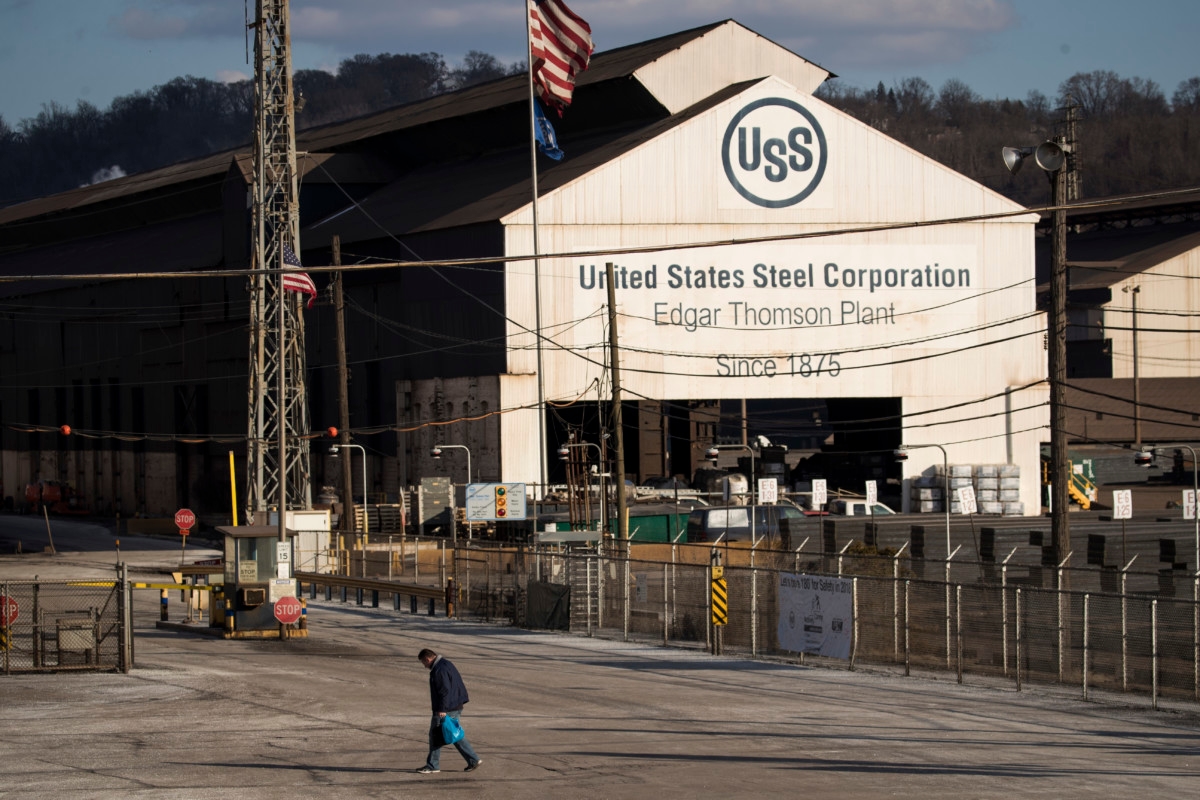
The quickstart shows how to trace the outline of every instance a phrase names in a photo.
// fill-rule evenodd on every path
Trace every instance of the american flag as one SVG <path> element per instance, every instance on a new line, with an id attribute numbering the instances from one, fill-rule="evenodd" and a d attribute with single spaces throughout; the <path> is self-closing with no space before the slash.
<path id="1" fill-rule="evenodd" d="M 282 274 L 282 285 L 284 290 L 302 293 L 310 296 L 306 308 L 312 308 L 317 294 L 317 289 L 311 277 L 303 271 L 293 271 L 285 270 Z M 290 244 L 285 242 L 282 247 L 285 265 L 300 270 L 303 266 Z"/>
<path id="2" fill-rule="evenodd" d="M 530 39 L 533 78 L 543 102 L 558 111 L 560 117 L 563 109 L 571 103 L 576 73 L 587 69 L 593 48 L 590 26 L 573 12 L 560 0 L 529 0 L 530 16 Z"/>

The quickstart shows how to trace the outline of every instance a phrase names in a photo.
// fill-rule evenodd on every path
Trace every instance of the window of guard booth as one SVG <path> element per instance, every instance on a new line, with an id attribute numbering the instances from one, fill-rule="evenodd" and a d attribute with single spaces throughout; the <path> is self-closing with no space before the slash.
<path id="1" fill-rule="evenodd" d="M 276 539 L 269 537 L 249 537 L 241 538 L 227 537 L 225 543 L 225 578 L 227 583 L 266 583 L 276 576 Z"/>

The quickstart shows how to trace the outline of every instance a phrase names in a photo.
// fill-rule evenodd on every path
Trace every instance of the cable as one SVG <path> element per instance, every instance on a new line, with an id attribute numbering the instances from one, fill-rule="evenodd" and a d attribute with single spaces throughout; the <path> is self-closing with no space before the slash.
<path id="1" fill-rule="evenodd" d="M 310 273 L 371 271 L 382 269 L 421 267 L 439 267 L 561 259 L 575 260 L 585 257 L 600 257 L 742 245 L 836 237 L 1002 220 L 1062 210 L 1084 210 L 1111 208 L 1195 193 L 1193 189 L 1174 189 L 1123 197 L 1027 208 L 1011 211 L 874 225 L 855 226 L 797 233 L 694 242 L 550 253 L 506 255 L 451 259 L 383 262 L 355 265 L 306 265 L 305 270 Z M 148 272 L 49 274 L 0 276 L 0 283 L 31 281 L 109 281 L 135 278 L 144 279 L 174 279 L 184 275 L 191 277 L 245 277 L 282 274 L 282 269 L 244 269 L 213 269 L 200 272 Z M 364 215 L 391 238 L 412 253 L 410 248 L 363 211 Z M 342 189 L 352 204 L 361 209 L 356 200 Z M 317 166 L 324 171 L 323 163 Z M 465 290 L 455 287 L 469 296 Z"/>

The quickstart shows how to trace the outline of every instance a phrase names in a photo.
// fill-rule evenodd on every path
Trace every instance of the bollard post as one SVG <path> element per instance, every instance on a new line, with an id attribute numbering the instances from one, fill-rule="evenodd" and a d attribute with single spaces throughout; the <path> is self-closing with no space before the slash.
<path id="1" fill-rule="evenodd" d="M 347 602 L 348 592 L 348 587 L 345 586 L 341 586 L 340 589 L 341 602 Z"/>
<path id="2" fill-rule="evenodd" d="M 904 673 L 906 677 L 911 675 L 911 651 L 910 647 L 911 643 L 910 636 L 911 631 L 910 626 L 910 580 L 905 580 L 904 585 L 904 659 L 905 671 Z"/>
<path id="3" fill-rule="evenodd" d="M 1015 619 L 1014 617 L 1015 658 L 1016 688 L 1018 692 L 1022 690 L 1021 675 L 1022 648 L 1021 611 L 1021 590 L 1019 586 L 1015 589 L 1014 607 Z"/>
<path id="4" fill-rule="evenodd" d="M 298 625 L 298 630 L 307 630 L 308 626 L 307 621 L 307 601 L 301 597 L 300 601 L 301 605 L 301 616 Z"/>
<path id="5" fill-rule="evenodd" d="M 356 596 L 356 604 L 360 606 L 364 605 L 364 589 L 360 588 L 356 588 L 355 592 Z"/>
<path id="6" fill-rule="evenodd" d="M 418 614 L 418 599 L 414 594 L 410 598 L 410 613 L 414 614 Z"/>
<path id="7" fill-rule="evenodd" d="M 1089 625 L 1089 606 L 1090 594 L 1085 593 L 1083 599 L 1083 648 L 1082 659 L 1083 699 L 1088 699 Z"/>
<path id="8" fill-rule="evenodd" d="M 1152 708 L 1157 711 L 1158 707 L 1159 685 L 1159 658 L 1158 635 L 1158 600 L 1151 600 L 1151 638 Z"/>
<path id="9" fill-rule="evenodd" d="M 379 590 L 372 590 L 372 608 L 379 608 Z"/>
<path id="10" fill-rule="evenodd" d="M 663 568 L 663 647 L 669 646 L 670 613 L 669 596 L 669 565 L 664 563 Z"/>
<path id="11" fill-rule="evenodd" d="M 431 597 L 428 600 L 428 616 L 435 616 L 435 599 Z"/>
<path id="12" fill-rule="evenodd" d="M 397 593 L 392 593 L 393 601 L 393 610 L 399 612 L 401 609 L 401 595 Z"/>
<path id="13" fill-rule="evenodd" d="M 325 587 L 325 601 L 332 601 L 332 585 L 326 583 Z"/>
<path id="14" fill-rule="evenodd" d="M 446 616 L 452 619 L 455 615 L 455 592 L 456 588 L 453 578 L 447 580 L 445 592 Z"/>
<path id="15" fill-rule="evenodd" d="M 956 646 L 957 678 L 957 683 L 962 685 L 963 679 L 963 671 L 964 667 L 963 658 L 963 639 L 962 616 L 962 584 L 956 584 L 955 590 Z"/>
<path id="16" fill-rule="evenodd" d="M 224 604 L 225 616 L 224 620 L 226 633 L 231 635 L 234 630 L 234 624 L 233 601 L 231 597 L 226 596 L 224 599 Z"/>
<path id="17" fill-rule="evenodd" d="M 168 608 L 168 591 L 162 588 L 160 596 L 160 617 L 161 621 L 168 621 L 169 617 Z"/>

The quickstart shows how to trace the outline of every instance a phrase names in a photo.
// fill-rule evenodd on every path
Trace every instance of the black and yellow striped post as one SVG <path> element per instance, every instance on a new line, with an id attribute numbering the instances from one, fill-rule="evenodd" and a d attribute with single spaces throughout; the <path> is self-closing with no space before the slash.
<path id="1" fill-rule="evenodd" d="M 722 629 L 728 622 L 728 590 L 721 558 L 720 551 L 713 549 L 710 559 L 710 593 L 709 597 L 712 655 L 720 655 L 722 651 Z"/>
<path id="2" fill-rule="evenodd" d="M 728 594 L 727 583 L 723 573 L 723 566 L 717 565 L 712 567 L 711 592 L 712 624 L 716 626 L 725 626 L 728 622 Z"/>

